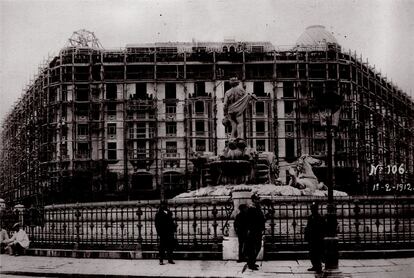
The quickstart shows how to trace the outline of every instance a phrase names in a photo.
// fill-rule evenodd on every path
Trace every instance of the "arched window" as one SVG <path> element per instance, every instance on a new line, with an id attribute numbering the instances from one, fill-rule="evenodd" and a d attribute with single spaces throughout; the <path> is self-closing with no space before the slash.
<path id="1" fill-rule="evenodd" d="M 223 49 L 223 52 L 227 53 L 228 51 L 228 47 L 227 46 L 223 46 L 222 51 Z"/>

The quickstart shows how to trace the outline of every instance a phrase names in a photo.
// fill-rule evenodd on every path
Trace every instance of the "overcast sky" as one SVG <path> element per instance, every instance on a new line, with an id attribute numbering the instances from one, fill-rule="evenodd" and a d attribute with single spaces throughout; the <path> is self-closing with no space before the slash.
<path id="1" fill-rule="evenodd" d="M 194 38 L 199 41 L 222 41 L 224 37 L 232 37 L 238 40 L 252 40 L 269 41 L 276 45 L 292 45 L 308 25 L 322 24 L 335 36 L 344 49 L 350 48 L 360 54 L 385 75 L 405 91 L 413 96 L 414 86 L 414 57 L 412 50 L 414 43 L 414 0 L 362 0 L 358 1 L 344 0 L 292 0 L 288 1 L 270 0 L 241 1 L 217 0 L 213 1 L 179 0 L 151 1 L 135 0 L 131 1 L 111 0 L 94 1 L 82 0 L 31 0 L 0 0 L 0 91 L 1 95 L 0 108 L 0 120 L 4 117 L 37 71 L 38 66 L 48 55 L 57 54 L 75 30 L 86 29 L 94 32 L 105 48 L 120 48 L 130 43 L 162 41 L 190 41 Z"/>

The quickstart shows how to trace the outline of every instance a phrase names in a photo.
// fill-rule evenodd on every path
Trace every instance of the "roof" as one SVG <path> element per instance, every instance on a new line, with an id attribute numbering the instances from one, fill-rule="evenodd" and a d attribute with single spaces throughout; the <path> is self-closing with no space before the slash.
<path id="1" fill-rule="evenodd" d="M 327 43 L 333 43 L 338 44 L 337 40 L 336 39 L 331 33 L 326 30 L 324 26 L 320 25 L 313 25 L 308 27 L 307 27 L 305 31 L 300 35 L 296 42 L 297 47 L 298 46 L 315 46 L 324 45 Z"/>

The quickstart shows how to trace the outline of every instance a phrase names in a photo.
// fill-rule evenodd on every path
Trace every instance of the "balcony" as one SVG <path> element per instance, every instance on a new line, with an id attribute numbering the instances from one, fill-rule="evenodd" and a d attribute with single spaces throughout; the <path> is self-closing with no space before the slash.
<path id="1" fill-rule="evenodd" d="M 128 158 L 131 160 L 150 160 L 154 159 L 153 155 L 153 151 L 148 151 L 145 149 L 141 149 L 139 150 L 132 150 L 128 152 Z"/>
<path id="2" fill-rule="evenodd" d="M 87 160 L 90 159 L 91 155 L 92 154 L 88 152 L 86 153 L 76 153 L 75 155 L 75 159 L 83 160 Z"/>

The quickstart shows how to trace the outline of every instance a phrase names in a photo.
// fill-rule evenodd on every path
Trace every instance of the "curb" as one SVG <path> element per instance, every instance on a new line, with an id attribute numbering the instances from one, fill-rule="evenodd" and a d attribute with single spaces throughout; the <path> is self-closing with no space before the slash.
<path id="1" fill-rule="evenodd" d="M 158 255 L 158 251 L 143 251 L 139 254 L 134 251 L 110 250 L 83 250 L 61 249 L 29 249 L 26 251 L 26 255 L 36 256 L 59 257 L 86 258 L 117 259 L 157 259 Z M 398 258 L 405 258 L 414 257 L 414 249 L 395 249 L 391 250 L 347 250 L 339 251 L 340 258 L 345 259 L 375 259 Z M 174 252 L 175 258 L 179 260 L 223 260 L 221 252 L 211 252 L 195 251 L 191 252 L 185 251 Z M 284 260 L 307 259 L 309 258 L 308 251 L 302 251 L 279 251 L 266 253 L 264 260 Z"/>
<path id="2" fill-rule="evenodd" d="M 46 277 L 70 277 L 85 278 L 89 278 L 102 277 L 102 274 L 85 274 L 63 273 L 59 272 L 49 273 L 34 272 L 26 271 L 0 271 L 0 275 L 10 275 L 23 276 Z M 104 277 L 107 278 L 147 278 L 160 277 L 157 275 L 152 276 L 146 275 L 125 275 L 119 274 L 121 275 L 111 274 L 105 274 Z M 187 278 L 240 278 L 240 276 L 163 276 L 161 277 L 168 278 L 180 278 L 178 277 Z"/>

